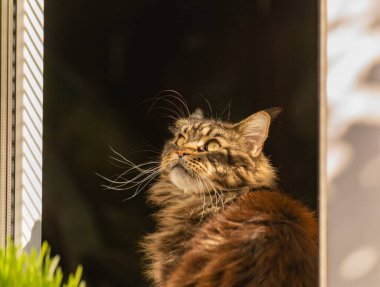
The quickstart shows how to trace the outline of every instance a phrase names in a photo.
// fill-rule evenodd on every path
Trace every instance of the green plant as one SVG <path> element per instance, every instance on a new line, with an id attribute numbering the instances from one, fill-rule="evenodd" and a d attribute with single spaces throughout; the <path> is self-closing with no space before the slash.
<path id="1" fill-rule="evenodd" d="M 82 266 L 78 266 L 75 274 L 70 274 L 66 283 L 63 283 L 63 274 L 61 269 L 58 264 L 60 260 L 58 256 L 51 257 L 50 248 L 46 242 L 44 242 L 38 255 L 35 249 L 29 253 L 23 252 L 19 248 L 15 247 L 13 243 L 9 243 L 5 249 L 0 249 L 0 286 L 3 287 L 85 287 L 85 283 L 81 281 L 82 271 Z"/>

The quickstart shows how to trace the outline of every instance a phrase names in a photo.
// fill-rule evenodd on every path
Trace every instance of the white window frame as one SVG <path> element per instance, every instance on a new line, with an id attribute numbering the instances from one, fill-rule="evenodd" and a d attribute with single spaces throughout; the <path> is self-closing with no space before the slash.
<path id="1" fill-rule="evenodd" d="M 28 250 L 33 247 L 39 250 L 41 242 L 42 188 L 42 144 L 43 88 L 43 74 L 44 0 L 2 0 L 1 5 L 1 140 L 1 204 L 0 233 L 1 245 L 4 246 L 9 238 L 13 239 L 16 244 Z"/>

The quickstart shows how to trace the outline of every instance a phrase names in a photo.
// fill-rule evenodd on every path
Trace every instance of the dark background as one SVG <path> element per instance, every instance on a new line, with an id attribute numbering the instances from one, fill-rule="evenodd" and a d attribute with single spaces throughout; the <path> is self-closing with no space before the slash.
<path id="1" fill-rule="evenodd" d="M 165 89 L 174 89 L 184 96 L 192 110 L 199 106 L 207 110 L 206 98 L 219 115 L 231 100 L 231 120 L 239 120 L 261 109 L 276 106 L 285 108 L 282 114 L 273 124 L 265 151 L 279 170 L 282 189 L 315 209 L 317 205 L 317 153 L 318 149 L 317 110 L 318 105 L 317 92 L 317 51 L 318 3 L 314 0 L 189 1 L 137 0 L 102 1 L 86 0 L 45 0 L 45 73 L 43 238 L 49 241 L 55 253 L 61 254 L 61 262 L 65 271 L 73 271 L 78 263 L 84 264 L 84 277 L 89 286 L 146 286 L 142 273 L 138 243 L 142 236 L 154 228 L 150 215 L 154 211 L 146 206 L 143 192 L 132 200 L 122 201 L 134 191 L 106 191 L 101 188 L 102 181 L 94 172 L 110 176 L 121 171 L 109 162 L 110 145 L 136 163 L 145 161 L 151 154 L 139 150 L 161 148 L 167 135 L 168 120 L 147 115 L 150 103 L 145 101 Z"/>

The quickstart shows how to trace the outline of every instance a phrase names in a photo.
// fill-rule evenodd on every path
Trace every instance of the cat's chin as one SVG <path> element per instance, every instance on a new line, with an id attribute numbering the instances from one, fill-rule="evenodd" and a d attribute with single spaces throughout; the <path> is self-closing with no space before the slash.
<path id="1" fill-rule="evenodd" d="M 205 188 L 204 185 L 202 185 L 200 181 L 194 178 L 186 169 L 179 165 L 176 165 L 178 166 L 173 167 L 171 171 L 170 170 L 169 178 L 172 183 L 179 189 L 187 193 L 198 193 L 202 192 Z"/>

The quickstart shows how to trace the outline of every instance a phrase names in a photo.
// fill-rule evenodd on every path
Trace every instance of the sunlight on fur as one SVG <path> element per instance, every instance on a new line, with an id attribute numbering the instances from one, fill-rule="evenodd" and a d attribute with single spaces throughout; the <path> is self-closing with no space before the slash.
<path id="1" fill-rule="evenodd" d="M 239 122 L 235 123 L 214 117 L 206 117 L 200 109 L 190 113 L 185 101 L 178 93 L 171 91 L 168 94 L 154 100 L 151 110 L 161 110 L 156 105 L 159 100 L 167 103 L 171 107 L 163 109 L 173 113 L 168 116 L 173 119 L 173 123 L 169 128 L 171 136 L 166 142 L 158 159 L 136 165 L 114 150 L 114 160 L 125 165 L 127 169 L 121 174 L 109 179 L 105 178 L 109 183 L 105 188 L 118 190 L 133 189 L 134 193 L 129 198 L 136 196 L 143 189 L 148 188 L 148 202 L 159 209 L 154 216 L 157 222 L 157 230 L 145 237 L 141 245 L 145 254 L 145 273 L 155 286 L 164 287 L 192 286 L 229 287 L 259 286 L 264 287 L 290 286 L 295 287 L 316 287 L 318 280 L 318 234 L 315 214 L 302 204 L 278 190 L 276 170 L 262 151 L 268 135 L 270 123 L 278 114 L 280 110 L 275 108 L 257 112 Z"/>

